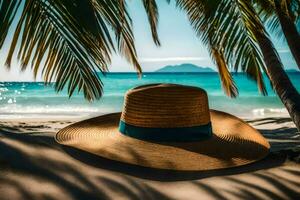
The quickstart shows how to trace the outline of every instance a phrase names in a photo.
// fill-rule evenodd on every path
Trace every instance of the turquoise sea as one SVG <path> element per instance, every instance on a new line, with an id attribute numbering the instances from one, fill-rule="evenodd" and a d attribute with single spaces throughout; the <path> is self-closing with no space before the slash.
<path id="1" fill-rule="evenodd" d="M 221 110 L 246 118 L 251 117 L 286 116 L 287 112 L 282 104 L 271 88 L 268 80 L 266 79 L 268 90 L 268 96 L 263 96 L 258 92 L 256 84 L 241 73 L 235 74 L 234 77 L 239 89 L 239 95 L 236 99 L 232 99 L 225 96 L 220 83 L 219 78 L 217 73 L 190 73 L 170 74 L 146 73 L 139 79 L 135 73 L 111 73 L 101 78 L 104 83 L 104 95 L 102 99 L 91 103 L 86 101 L 81 94 L 77 94 L 69 99 L 65 91 L 58 93 L 55 92 L 52 85 L 46 86 L 41 82 L 0 82 L 0 120 L 15 118 L 32 118 L 51 117 L 55 118 L 62 117 L 79 117 L 83 118 L 97 115 L 105 113 L 121 111 L 125 92 L 129 89 L 138 85 L 154 83 L 174 83 L 201 87 L 207 91 L 209 96 L 210 108 Z M 288 73 L 290 78 L 300 92 L 300 73 Z"/>

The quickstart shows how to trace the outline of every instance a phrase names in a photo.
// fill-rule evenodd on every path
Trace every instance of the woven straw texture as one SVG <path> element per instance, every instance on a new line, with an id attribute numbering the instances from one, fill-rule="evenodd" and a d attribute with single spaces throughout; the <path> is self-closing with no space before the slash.
<path id="1" fill-rule="evenodd" d="M 121 119 L 128 124 L 143 127 L 167 128 L 184 127 L 188 127 L 202 125 L 209 123 L 210 119 L 207 95 L 205 91 L 200 88 L 171 84 L 156 84 L 152 85 L 147 85 L 138 87 L 128 91 L 126 95 Z"/>
<path id="2" fill-rule="evenodd" d="M 240 119 L 227 113 L 208 109 L 208 105 L 207 96 L 204 90 L 196 88 L 173 85 L 154 85 L 135 89 L 128 92 L 125 101 L 123 113 L 118 113 L 110 114 L 90 119 L 73 124 L 59 131 L 56 135 L 56 142 L 77 148 L 100 156 L 106 158 L 131 164 L 154 168 L 175 170 L 202 171 L 233 167 L 243 165 L 254 162 L 263 158 L 268 154 L 270 146 L 264 137 L 256 130 Z M 126 136 L 120 133 L 118 129 L 120 118 L 128 123 L 135 125 L 142 125 L 146 127 L 177 127 L 178 123 L 189 126 L 203 124 L 211 121 L 213 133 L 213 136 L 209 139 L 197 142 L 165 142 L 161 143 L 145 141 Z M 159 103 L 164 102 L 167 107 L 169 101 L 164 100 L 176 98 L 183 102 L 177 109 L 171 106 L 167 109 Z M 175 116 L 168 111 L 176 111 L 176 116 L 181 115 L 181 117 L 173 117 L 171 121 L 168 117 L 161 117 L 159 122 L 159 116 L 169 115 Z M 199 116 L 200 113 L 207 116 L 196 120 L 191 118 L 190 115 Z M 148 91 L 159 96 L 156 97 L 149 95 L 149 99 L 145 99 Z M 184 107 L 184 102 L 193 107 L 193 109 Z M 144 89 L 148 90 L 146 94 L 138 94 Z M 151 112 L 150 119 L 142 118 Z M 159 87 L 158 93 L 152 91 Z M 135 111 L 132 111 L 133 108 L 139 108 Z M 160 121 L 168 121 L 168 123 L 164 123 Z M 201 99 L 202 102 L 195 103 Z M 143 104 L 137 106 L 138 102 Z M 139 111 L 141 113 L 133 115 Z M 158 107 L 153 106 L 157 103 Z M 186 98 L 178 98 L 185 96 Z"/>

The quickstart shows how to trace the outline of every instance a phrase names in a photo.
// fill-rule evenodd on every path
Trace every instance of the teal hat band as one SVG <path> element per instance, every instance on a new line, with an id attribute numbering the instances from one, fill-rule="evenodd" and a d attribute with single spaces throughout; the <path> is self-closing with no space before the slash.
<path id="1" fill-rule="evenodd" d="M 140 127 L 128 124 L 121 120 L 119 124 L 119 131 L 123 134 L 137 139 L 144 140 L 162 142 L 186 142 L 199 141 L 207 139 L 211 137 L 212 135 L 212 130 L 211 123 L 206 124 L 204 125 L 188 127 L 168 128 L 158 128 Z"/>

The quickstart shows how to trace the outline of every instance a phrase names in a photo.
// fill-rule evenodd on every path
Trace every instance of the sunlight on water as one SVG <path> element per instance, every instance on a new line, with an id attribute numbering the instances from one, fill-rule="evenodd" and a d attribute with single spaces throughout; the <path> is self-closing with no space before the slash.
<path id="1" fill-rule="evenodd" d="M 243 117 L 251 117 L 278 116 L 287 115 L 287 112 L 278 98 L 267 84 L 269 96 L 262 96 L 257 90 L 255 83 L 249 80 L 242 74 L 235 75 L 235 80 L 239 88 L 239 97 L 235 99 L 231 99 L 225 96 L 220 85 L 218 74 L 214 73 L 203 73 L 201 74 L 145 74 L 139 79 L 136 74 L 109 74 L 105 77 L 101 77 L 104 83 L 104 95 L 102 99 L 91 103 L 84 100 L 82 94 L 75 94 L 70 100 L 65 90 L 58 94 L 54 91 L 53 86 L 46 86 L 42 83 L 22 82 L 4 82 L 0 83 L 0 119 L 11 118 L 53 117 L 59 116 L 76 117 L 81 117 L 112 112 L 117 112 L 121 111 L 123 102 L 123 96 L 127 90 L 138 85 L 154 83 L 174 83 L 202 87 L 208 92 L 210 104 L 210 108 L 221 110 Z M 300 73 L 288 74 L 296 87 L 300 85 Z"/>

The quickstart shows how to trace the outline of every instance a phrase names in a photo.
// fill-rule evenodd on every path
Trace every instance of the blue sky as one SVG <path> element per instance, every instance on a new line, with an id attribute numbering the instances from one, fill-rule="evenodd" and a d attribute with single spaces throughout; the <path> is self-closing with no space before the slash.
<path id="1" fill-rule="evenodd" d="M 203 66 L 208 66 L 215 69 L 206 49 L 201 43 L 200 39 L 197 38 L 189 23 L 189 22 L 184 12 L 176 8 L 174 4 L 169 5 L 164 1 L 158 1 L 160 14 L 158 31 L 161 42 L 161 47 L 156 47 L 152 41 L 150 29 L 148 25 L 147 18 L 140 0 L 135 0 L 131 1 L 127 1 L 133 21 L 136 46 L 138 54 L 139 60 L 145 72 L 149 71 L 153 71 L 163 66 L 171 64 L 191 63 Z M 3 66 L 8 45 L 5 45 L 0 52 L 0 81 L 29 81 L 33 80 L 32 74 L 30 70 L 20 73 L 19 66 L 16 57 L 13 61 L 12 68 L 9 72 Z M 284 64 L 287 69 L 296 68 L 296 65 L 291 55 L 285 42 L 281 41 L 276 38 L 273 38 L 274 43 L 281 57 Z M 133 67 L 123 58 L 118 55 L 113 55 L 112 60 L 112 64 L 110 67 L 110 71 L 119 72 L 134 71 Z M 39 75 L 37 80 L 42 80 Z"/>

